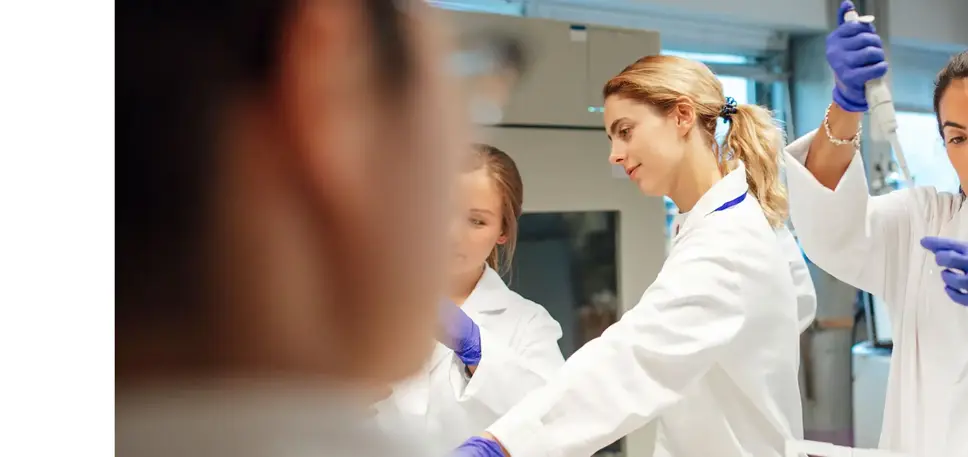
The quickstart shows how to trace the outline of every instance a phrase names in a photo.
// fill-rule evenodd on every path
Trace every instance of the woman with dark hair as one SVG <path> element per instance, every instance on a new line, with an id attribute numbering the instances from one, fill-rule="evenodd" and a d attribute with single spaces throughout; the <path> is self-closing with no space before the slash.
<path id="1" fill-rule="evenodd" d="M 916 187 L 870 197 L 859 148 L 860 123 L 867 106 L 865 83 L 886 74 L 887 66 L 880 41 L 871 24 L 845 22 L 829 35 L 827 57 L 838 81 L 821 128 L 789 145 L 787 158 L 791 216 L 806 255 L 819 266 L 842 281 L 880 297 L 887 302 L 894 344 L 880 447 L 914 456 L 968 456 L 968 289 L 968 215 L 964 195 L 939 192 L 932 187 Z M 968 179 L 968 50 L 954 56 L 937 76 L 933 105 L 947 154 L 964 187 Z M 841 17 L 854 6 L 844 1 L 840 13 Z"/>
<path id="2" fill-rule="evenodd" d="M 446 235 L 450 208 L 445 199 L 457 170 L 456 152 L 469 142 L 463 115 L 445 71 L 443 43 L 423 1 L 357 0 L 301 1 L 268 0 L 158 1 L 119 1 L 117 15 L 117 176 L 116 449 L 119 457 L 178 456 L 213 457 L 414 455 L 407 448 L 363 426 L 379 387 L 400 381 L 421 368 L 438 328 L 438 298 L 443 294 L 447 263 L 439 243 Z"/>

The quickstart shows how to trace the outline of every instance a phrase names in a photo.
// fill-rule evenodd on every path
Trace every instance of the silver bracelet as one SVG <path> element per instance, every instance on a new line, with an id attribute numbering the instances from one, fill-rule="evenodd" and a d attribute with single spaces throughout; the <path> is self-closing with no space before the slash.
<path id="1" fill-rule="evenodd" d="M 823 125 L 825 133 L 829 141 L 836 146 L 853 145 L 854 149 L 860 150 L 860 139 L 862 132 L 862 123 L 858 124 L 857 132 L 851 139 L 842 139 L 834 137 L 831 131 L 829 123 L 829 115 L 833 105 L 831 104 L 827 107 L 823 121 Z"/>

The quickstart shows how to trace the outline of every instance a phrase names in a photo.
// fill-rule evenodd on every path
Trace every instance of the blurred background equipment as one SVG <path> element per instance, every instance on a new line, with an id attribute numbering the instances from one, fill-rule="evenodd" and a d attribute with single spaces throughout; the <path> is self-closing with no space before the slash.
<path id="1" fill-rule="evenodd" d="M 525 44 L 516 36 L 498 31 L 483 31 L 479 33 L 462 36 L 457 50 L 451 57 L 452 69 L 464 83 L 469 106 L 470 117 L 477 125 L 491 125 L 500 123 L 503 118 L 503 113 L 516 84 L 526 75 L 527 67 Z"/>

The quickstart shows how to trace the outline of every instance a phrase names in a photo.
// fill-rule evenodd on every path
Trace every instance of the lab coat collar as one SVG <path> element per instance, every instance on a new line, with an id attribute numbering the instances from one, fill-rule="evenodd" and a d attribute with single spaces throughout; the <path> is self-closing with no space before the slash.
<path id="1" fill-rule="evenodd" d="M 474 318 L 476 313 L 496 312 L 506 309 L 508 298 L 504 295 L 510 290 L 498 273 L 489 266 L 485 266 L 485 269 L 472 292 L 465 301 L 461 308 L 465 313 Z M 429 361 L 426 372 L 434 369 L 444 361 L 454 356 L 453 351 L 438 343 Z"/>
<path id="2" fill-rule="evenodd" d="M 691 211 L 677 215 L 675 221 L 674 237 L 677 237 L 695 223 L 713 212 L 724 204 L 748 192 L 747 175 L 745 165 L 739 160 L 737 167 L 709 189 L 697 202 Z"/>
<path id="3" fill-rule="evenodd" d="M 505 282 L 496 271 L 489 266 L 485 266 L 483 274 L 472 292 L 465 301 L 461 308 L 467 313 L 480 312 L 490 312 L 504 310 L 507 306 L 507 298 L 502 296 L 510 290 Z"/>

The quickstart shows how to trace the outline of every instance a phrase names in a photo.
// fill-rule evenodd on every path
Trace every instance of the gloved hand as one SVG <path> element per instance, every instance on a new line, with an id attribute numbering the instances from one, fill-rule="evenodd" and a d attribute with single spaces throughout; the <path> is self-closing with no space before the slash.
<path id="1" fill-rule="evenodd" d="M 467 440 L 460 446 L 456 450 L 451 453 L 451 457 L 506 457 L 501 448 L 500 444 L 495 441 L 479 437 L 472 437 Z"/>
<path id="2" fill-rule="evenodd" d="M 440 305 L 440 315 L 441 329 L 440 341 L 446 346 L 453 350 L 465 365 L 469 367 L 476 366 L 481 362 L 481 351 L 480 330 L 476 323 L 457 305 L 447 300 L 443 300 Z"/>
<path id="3" fill-rule="evenodd" d="M 926 237 L 921 240 L 921 245 L 935 254 L 936 261 L 939 266 L 946 269 L 941 272 L 942 279 L 946 286 L 945 291 L 953 301 L 964 306 L 968 306 L 968 266 L 968 242 L 948 238 L 932 237 Z"/>
<path id="4" fill-rule="evenodd" d="M 865 92 L 865 83 L 885 75 L 888 68 L 880 37 L 876 34 L 873 24 L 858 22 L 844 22 L 843 16 L 847 12 L 855 9 L 853 3 L 849 0 L 842 2 L 838 12 L 838 28 L 829 34 L 826 40 L 826 58 L 836 77 L 836 83 L 833 93 L 833 101 L 848 112 L 866 112 L 868 108 Z"/>

